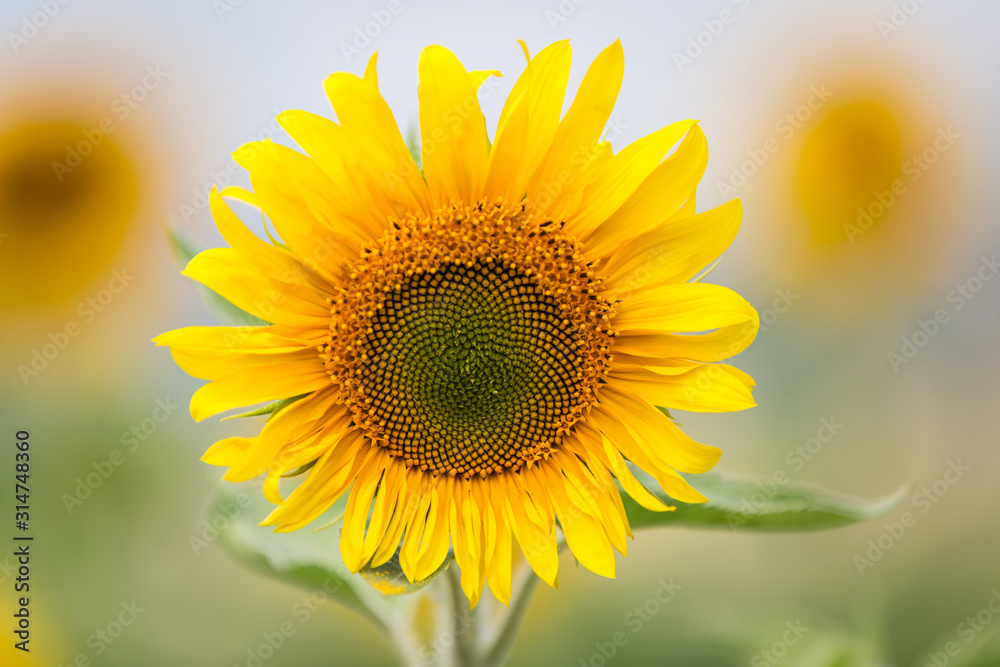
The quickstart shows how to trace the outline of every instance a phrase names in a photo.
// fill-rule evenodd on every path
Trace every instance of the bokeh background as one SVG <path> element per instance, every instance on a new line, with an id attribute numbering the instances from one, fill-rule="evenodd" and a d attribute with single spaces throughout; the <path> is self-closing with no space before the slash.
<path id="1" fill-rule="evenodd" d="M 616 149 L 676 119 L 698 117 L 713 149 L 698 208 L 741 197 L 745 210 L 742 231 L 712 278 L 745 294 L 764 319 L 758 341 L 734 362 L 756 378 L 759 408 L 731 415 L 681 415 L 694 437 L 725 448 L 720 471 L 788 476 L 870 498 L 912 483 L 912 494 L 886 519 L 828 532 L 781 536 L 677 530 L 639 533 L 616 581 L 600 579 L 563 557 L 560 590 L 539 591 L 511 665 L 1000 665 L 997 631 L 999 599 L 1000 280 L 997 275 L 1000 84 L 1000 5 L 986 0 L 743 0 L 677 1 L 541 0 L 483 4 L 441 0 L 364 0 L 360 2 L 5 0 L 0 4 L 0 463 L 4 516 L 11 512 L 14 431 L 31 430 L 34 649 L 29 663 L 11 652 L 12 548 L 0 548 L 2 665 L 247 665 L 247 651 L 287 619 L 303 594 L 243 568 L 214 543 L 198 550 L 207 500 L 220 474 L 197 459 L 220 434 L 258 426 L 192 422 L 186 404 L 197 384 L 148 340 L 169 328 L 212 322 L 191 284 L 180 275 L 163 230 L 168 220 L 201 249 L 219 244 L 203 195 L 212 184 L 247 183 L 228 155 L 245 140 L 284 137 L 273 118 L 287 107 L 329 113 L 321 82 L 332 70 L 362 71 L 369 54 L 378 49 L 381 87 L 402 126 L 416 125 L 416 58 L 423 45 L 444 43 L 471 69 L 499 69 L 508 75 L 481 101 L 491 129 L 523 61 L 518 37 L 534 50 L 567 37 L 575 48 L 571 92 L 594 55 L 619 36 L 626 52 L 625 83 L 608 131 Z M 361 617 L 330 603 L 265 663 L 276 666 L 392 664 L 385 642 Z M 681 587 L 676 597 L 637 624 L 633 613 L 669 579 Z M 597 646 L 621 629 L 629 641 L 608 659 Z M 108 643 L 101 635 L 124 611 L 135 619 Z M 916 518 L 903 532 L 893 526 L 906 511 Z"/>

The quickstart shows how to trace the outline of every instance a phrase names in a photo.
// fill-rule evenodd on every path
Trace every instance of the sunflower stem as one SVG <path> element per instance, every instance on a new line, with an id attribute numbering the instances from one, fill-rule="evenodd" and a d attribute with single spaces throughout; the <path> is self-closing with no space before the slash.
<path id="1" fill-rule="evenodd" d="M 460 574 L 457 568 L 451 567 L 446 570 L 450 586 L 453 620 L 452 627 L 455 633 L 454 652 L 454 667 L 481 667 L 480 663 L 478 616 L 476 609 L 470 607 L 470 603 L 461 586 Z"/>
<path id="2" fill-rule="evenodd" d="M 486 653 L 482 662 L 482 667 L 501 667 L 512 650 L 539 579 L 529 567 L 525 566 L 522 571 L 519 582 L 515 582 L 514 593 L 509 610 L 494 640 Z"/>

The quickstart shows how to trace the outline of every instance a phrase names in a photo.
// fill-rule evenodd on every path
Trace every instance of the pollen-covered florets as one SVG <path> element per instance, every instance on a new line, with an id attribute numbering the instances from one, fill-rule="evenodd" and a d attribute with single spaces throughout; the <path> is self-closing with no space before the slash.
<path id="1" fill-rule="evenodd" d="M 332 300 L 330 337 L 320 350 L 333 382 L 341 386 L 357 422 L 371 439 L 407 464 L 435 474 L 486 476 L 546 458 L 594 400 L 610 366 L 613 306 L 599 294 L 600 281 L 572 238 L 554 220 L 535 221 L 522 206 L 498 202 L 448 205 L 428 217 L 409 216 L 392 222 L 386 234 L 352 265 L 346 282 Z"/>

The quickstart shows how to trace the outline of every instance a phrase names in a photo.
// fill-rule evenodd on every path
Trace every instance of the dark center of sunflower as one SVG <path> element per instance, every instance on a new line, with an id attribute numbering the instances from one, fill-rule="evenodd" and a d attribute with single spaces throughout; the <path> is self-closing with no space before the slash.
<path id="1" fill-rule="evenodd" d="M 365 395 L 372 399 L 370 413 L 381 428 L 389 452 L 433 473 L 495 471 L 522 463 L 526 454 L 552 446 L 559 433 L 559 428 L 577 402 L 579 391 L 576 335 L 566 327 L 557 302 L 520 270 L 479 262 L 470 267 L 460 264 L 446 264 L 433 273 L 416 275 L 387 296 L 362 344 L 366 356 L 356 377 Z"/>
<path id="2" fill-rule="evenodd" d="M 406 463 L 432 474 L 490 476 L 547 457 L 593 402 L 610 365 L 612 305 L 599 295 L 600 283 L 572 240 L 550 221 L 534 222 L 520 205 L 453 204 L 429 217 L 408 217 L 399 221 L 349 269 L 339 296 L 331 299 L 331 336 L 319 348 L 327 369 L 366 436 Z"/>

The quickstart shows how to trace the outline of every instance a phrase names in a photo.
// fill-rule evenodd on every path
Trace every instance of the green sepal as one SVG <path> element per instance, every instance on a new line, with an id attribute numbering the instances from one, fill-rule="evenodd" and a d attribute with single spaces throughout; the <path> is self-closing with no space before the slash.
<path id="1" fill-rule="evenodd" d="M 281 475 L 282 478 L 291 478 L 296 477 L 312 469 L 315 465 L 318 459 L 309 462 L 299 467 L 294 470 L 287 472 Z"/>
<path id="2" fill-rule="evenodd" d="M 440 567 L 422 581 L 411 583 L 404 574 L 400 564 L 397 551 L 390 560 L 383 564 L 373 568 L 366 566 L 361 569 L 359 573 L 366 582 L 375 590 L 384 596 L 391 597 L 410 594 L 418 591 L 426 586 L 449 567 L 454 559 L 454 554 L 450 551 Z"/>
<path id="3" fill-rule="evenodd" d="M 297 396 L 272 402 L 256 409 L 235 415 L 225 417 L 220 421 L 225 421 L 233 419 L 267 415 L 273 416 L 289 405 L 309 395 L 310 394 L 303 394 Z"/>

